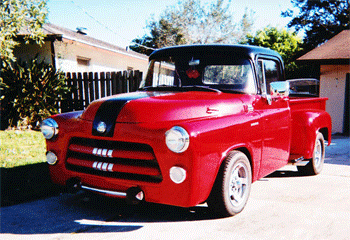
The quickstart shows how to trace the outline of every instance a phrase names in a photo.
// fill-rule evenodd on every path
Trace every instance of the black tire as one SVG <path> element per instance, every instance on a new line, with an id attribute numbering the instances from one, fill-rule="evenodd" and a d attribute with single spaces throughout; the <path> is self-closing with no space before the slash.
<path id="1" fill-rule="evenodd" d="M 322 133 L 318 132 L 317 134 L 313 151 L 313 156 L 312 158 L 306 166 L 299 166 L 297 167 L 299 172 L 300 172 L 304 175 L 316 175 L 320 173 L 322 171 L 324 163 L 325 153 L 325 143 L 324 138 Z"/>
<path id="2" fill-rule="evenodd" d="M 241 212 L 244 208 L 248 200 L 250 194 L 252 179 L 252 173 L 251 166 L 249 160 L 245 154 L 239 151 L 231 151 L 225 160 L 224 164 L 218 175 L 209 198 L 207 202 L 210 209 L 216 214 L 223 217 L 233 216 Z"/>

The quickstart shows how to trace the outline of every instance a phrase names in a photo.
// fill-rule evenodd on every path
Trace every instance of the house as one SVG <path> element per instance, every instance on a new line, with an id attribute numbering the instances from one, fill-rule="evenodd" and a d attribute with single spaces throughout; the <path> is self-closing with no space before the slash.
<path id="1" fill-rule="evenodd" d="M 350 123 L 349 116 L 350 102 L 349 98 L 350 92 L 350 30 L 344 30 L 326 42 L 296 60 L 301 61 L 311 64 L 318 64 L 320 67 L 320 97 L 328 97 L 329 99 L 327 102 L 326 109 L 332 117 L 333 125 L 332 133 L 341 133 L 345 135 L 350 135 L 349 127 Z"/>
<path id="2" fill-rule="evenodd" d="M 143 72 L 147 71 L 148 63 L 148 56 L 131 51 L 89 36 L 84 31 L 84 29 L 79 29 L 75 31 L 49 23 L 43 25 L 43 30 L 46 35 L 45 42 L 42 46 L 35 44 L 26 44 L 22 43 L 14 49 L 14 53 L 17 58 L 25 61 L 30 59 L 38 54 L 39 59 L 52 64 L 59 70 L 66 72 L 108 72 L 113 71 L 136 70 Z M 19 39 L 25 35 L 29 34 L 26 30 L 22 30 L 16 35 Z"/>

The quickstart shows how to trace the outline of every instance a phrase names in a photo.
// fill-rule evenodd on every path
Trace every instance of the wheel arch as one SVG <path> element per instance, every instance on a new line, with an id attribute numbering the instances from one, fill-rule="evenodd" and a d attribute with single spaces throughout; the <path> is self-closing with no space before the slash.
<path id="1" fill-rule="evenodd" d="M 254 172 L 254 165 L 251 152 L 250 151 L 247 146 L 235 146 L 237 147 L 233 147 L 226 151 L 221 160 L 220 165 L 217 172 L 216 172 L 214 184 L 212 185 L 210 193 L 208 197 L 209 198 L 211 194 L 212 190 L 217 183 L 221 175 L 224 170 L 225 165 L 225 161 L 228 156 L 230 152 L 235 151 L 239 151 L 245 154 L 247 157 L 249 161 L 251 167 L 252 175 L 253 182 L 255 178 L 254 178 L 256 174 Z"/>
<path id="2" fill-rule="evenodd" d="M 329 142 L 328 145 L 330 144 L 330 140 L 331 134 L 329 134 L 329 129 L 326 127 L 319 129 L 318 131 L 323 134 L 325 140 L 327 140 Z"/>
<path id="3" fill-rule="evenodd" d="M 254 179 L 254 166 L 251 153 L 250 152 L 248 149 L 249 148 L 243 147 L 239 147 L 241 148 L 233 149 L 235 150 L 243 152 L 245 154 L 249 160 L 251 166 L 252 174 L 252 179 Z"/>
<path id="4" fill-rule="evenodd" d="M 210 193 L 206 201 L 210 209 L 221 216 L 227 217 L 228 216 L 232 216 L 242 211 L 249 197 L 252 181 L 253 176 L 251 159 L 251 155 L 248 149 L 244 147 L 240 147 L 238 148 L 230 149 L 221 164 Z M 232 175 L 234 174 L 232 170 L 237 162 L 240 162 L 242 170 L 249 166 L 245 163 L 249 162 L 250 166 L 250 169 L 246 171 L 244 170 L 245 174 L 241 177 L 249 179 L 244 183 L 242 184 L 241 180 L 234 180 L 240 182 L 234 187 L 236 190 L 232 190 L 228 184 L 232 184 L 226 181 L 232 181 Z M 238 191 L 243 196 L 240 200 L 240 197 L 236 198 L 235 194 L 230 191 Z M 234 202 L 231 197 L 234 197 L 237 204 L 232 204 L 232 200 Z M 241 158 L 243 154 L 245 157 Z M 238 190 L 236 188 L 237 187 L 241 190 Z M 245 185 L 244 189 L 243 185 Z"/>
<path id="5" fill-rule="evenodd" d="M 304 166 L 296 166 L 298 167 L 298 171 L 304 175 L 310 176 L 311 175 L 315 175 L 319 174 L 322 170 L 325 156 L 325 134 L 321 131 L 317 131 L 316 136 L 315 142 L 314 146 L 312 159 Z"/>
<path id="6" fill-rule="evenodd" d="M 216 179 L 220 171 L 224 164 L 225 159 L 227 158 L 230 152 L 235 151 L 233 150 L 239 151 L 245 154 L 249 160 L 251 166 L 252 174 L 252 178 L 253 180 L 255 176 L 254 172 L 255 166 L 252 155 L 252 151 L 250 147 L 245 144 L 239 144 L 241 145 L 236 145 L 232 147 L 226 151 L 225 152 L 222 157 L 220 164 L 220 166 L 219 170 L 216 174 Z"/>

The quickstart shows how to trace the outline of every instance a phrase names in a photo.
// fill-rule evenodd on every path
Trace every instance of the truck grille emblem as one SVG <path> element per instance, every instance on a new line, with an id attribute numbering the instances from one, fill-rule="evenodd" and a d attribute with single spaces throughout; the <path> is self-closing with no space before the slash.
<path id="1" fill-rule="evenodd" d="M 104 133 L 105 132 L 107 127 L 105 123 L 101 121 L 101 122 L 98 123 L 97 127 L 97 131 L 100 133 Z"/>

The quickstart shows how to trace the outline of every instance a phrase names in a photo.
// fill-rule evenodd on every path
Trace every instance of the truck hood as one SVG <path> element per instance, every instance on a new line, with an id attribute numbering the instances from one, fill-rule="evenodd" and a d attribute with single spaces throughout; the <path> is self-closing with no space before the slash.
<path id="1" fill-rule="evenodd" d="M 95 121 L 97 117 L 100 120 L 108 118 L 116 119 L 112 122 L 127 123 L 141 123 L 165 121 L 171 121 L 197 119 L 222 116 L 234 114 L 244 111 L 243 104 L 240 98 L 240 94 L 235 94 L 208 92 L 202 92 L 191 91 L 187 92 L 138 92 L 116 95 L 98 100 L 91 103 L 81 116 L 82 120 Z"/>

